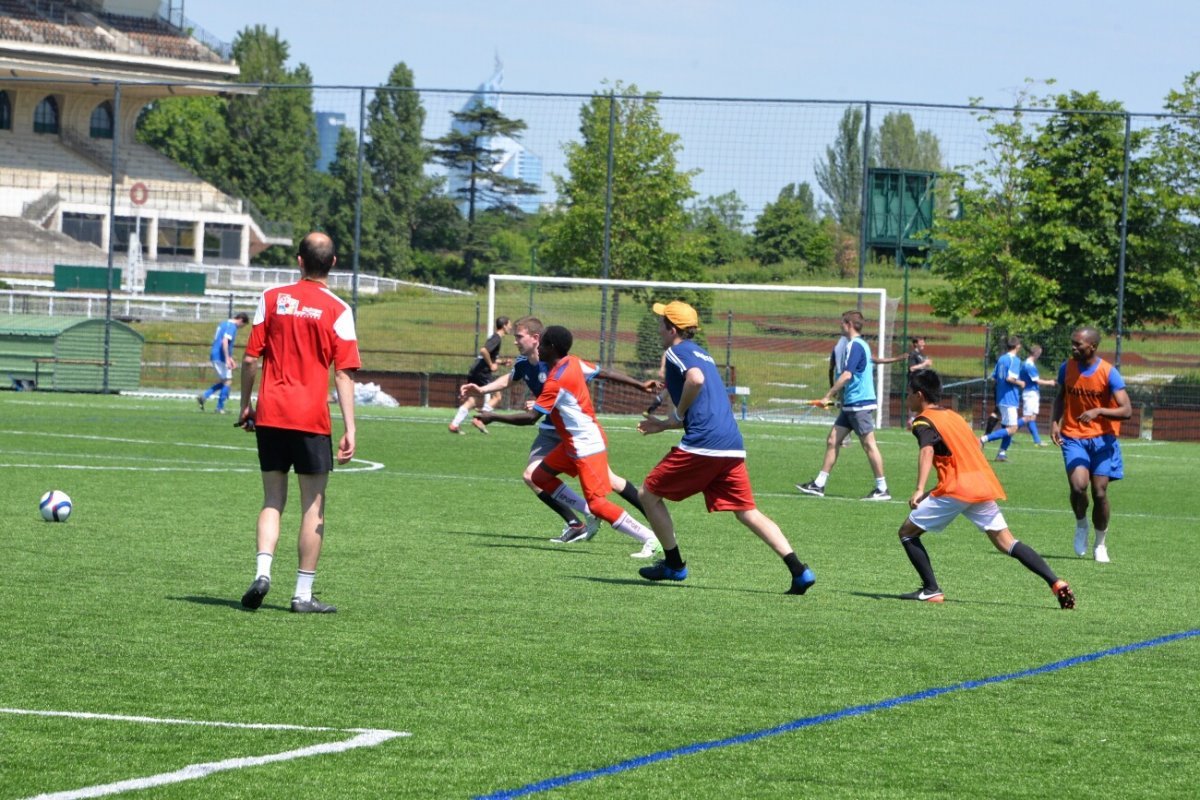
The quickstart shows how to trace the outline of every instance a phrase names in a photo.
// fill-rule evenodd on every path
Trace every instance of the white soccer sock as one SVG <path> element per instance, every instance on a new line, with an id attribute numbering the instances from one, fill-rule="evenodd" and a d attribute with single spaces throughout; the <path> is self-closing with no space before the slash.
<path id="1" fill-rule="evenodd" d="M 827 482 L 829 475 L 830 474 L 824 471 L 819 471 L 813 482 L 820 488 L 824 488 Z"/>
<path id="2" fill-rule="evenodd" d="M 1100 547 L 1105 546 L 1105 541 L 1107 533 L 1107 530 L 1095 529 L 1095 536 L 1094 547 Z"/>
<path id="3" fill-rule="evenodd" d="M 484 403 L 481 410 L 485 412 L 489 412 L 493 411 L 493 409 L 490 404 L 486 403 Z"/>
<path id="4" fill-rule="evenodd" d="M 552 499 L 570 507 L 575 510 L 585 514 L 589 514 L 590 510 L 585 500 L 564 483 L 559 486 L 551 495 Z"/>
<path id="5" fill-rule="evenodd" d="M 294 597 L 301 600 L 310 600 L 312 596 L 312 589 L 315 578 L 315 571 L 298 570 L 297 575 L 296 588 L 294 593 Z"/>
<path id="6" fill-rule="evenodd" d="M 256 577 L 265 577 L 270 581 L 271 574 L 271 570 L 273 559 L 273 554 L 268 552 L 258 552 L 256 558 Z"/>
<path id="7" fill-rule="evenodd" d="M 630 536 L 640 543 L 644 545 L 655 540 L 655 536 L 652 530 L 638 522 L 626 512 L 621 515 L 616 522 L 611 525 L 613 529 Z"/>
<path id="8" fill-rule="evenodd" d="M 460 407 L 456 413 L 451 424 L 454 427 L 458 427 L 466 418 L 470 410 Z"/>
<path id="9" fill-rule="evenodd" d="M 886 479 L 885 477 L 880 477 L 875 480 L 875 485 L 878 490 L 885 493 L 888 491 Z"/>

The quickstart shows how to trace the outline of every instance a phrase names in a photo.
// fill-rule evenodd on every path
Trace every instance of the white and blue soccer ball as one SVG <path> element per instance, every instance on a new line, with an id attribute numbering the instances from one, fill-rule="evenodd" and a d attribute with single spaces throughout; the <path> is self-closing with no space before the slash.
<path id="1" fill-rule="evenodd" d="M 41 498 L 39 508 L 41 515 L 46 522 L 65 522 L 69 517 L 73 508 L 71 499 L 66 493 L 59 490 L 52 490 L 45 493 Z"/>

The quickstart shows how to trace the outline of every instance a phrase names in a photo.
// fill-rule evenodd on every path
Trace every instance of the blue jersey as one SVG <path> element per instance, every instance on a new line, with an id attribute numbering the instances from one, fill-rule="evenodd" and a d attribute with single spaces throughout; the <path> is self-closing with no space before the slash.
<path id="1" fill-rule="evenodd" d="M 846 362 L 841 372 L 850 372 L 852 377 L 842 390 L 842 408 L 858 411 L 874 410 L 877 406 L 877 399 L 874 386 L 871 356 L 869 346 L 862 338 L 856 336 L 849 340 Z"/>
<path id="2" fill-rule="evenodd" d="M 212 361 L 225 362 L 225 354 L 222 348 L 222 342 L 228 339 L 228 346 L 227 350 L 229 357 L 233 357 L 235 341 L 239 327 L 234 320 L 226 320 L 218 325 L 213 340 L 210 356 Z"/>
<path id="3" fill-rule="evenodd" d="M 529 360 L 526 356 L 522 355 L 516 358 L 513 365 L 510 384 L 517 381 L 524 382 L 534 399 L 540 395 L 547 378 L 549 367 L 543 362 Z M 586 381 L 590 383 L 600 371 L 599 367 L 580 359 L 579 362 Z M 553 430 L 553 426 L 548 417 L 543 417 L 539 424 L 541 428 Z"/>
<path id="4" fill-rule="evenodd" d="M 1040 387 L 1038 383 L 1039 373 L 1036 366 L 1036 362 L 1031 358 L 1027 358 L 1021 364 L 1019 378 L 1026 384 L 1022 390 L 1023 393 L 1033 392 L 1040 393 Z"/>
<path id="5" fill-rule="evenodd" d="M 702 372 L 704 380 L 699 393 L 684 415 L 684 434 L 679 445 L 682 451 L 708 456 L 745 458 L 743 439 L 734 417 L 727 393 L 714 360 L 703 348 L 690 340 L 671 346 L 666 352 L 665 367 L 665 380 L 668 393 L 677 408 L 681 399 L 687 371 L 694 368 Z"/>
<path id="6" fill-rule="evenodd" d="M 998 359 L 994 372 L 996 402 L 998 406 L 1020 407 L 1021 387 L 1007 381 L 1007 377 L 1020 378 L 1021 363 L 1018 356 L 1006 353 Z"/>

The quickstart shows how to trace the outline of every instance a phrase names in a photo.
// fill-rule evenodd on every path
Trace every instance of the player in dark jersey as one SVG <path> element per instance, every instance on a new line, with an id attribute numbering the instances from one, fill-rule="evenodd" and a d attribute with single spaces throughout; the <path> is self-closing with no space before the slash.
<path id="1" fill-rule="evenodd" d="M 512 326 L 508 317 L 501 316 L 496 319 L 494 333 L 489 337 L 481 348 L 466 378 L 466 383 L 481 386 L 489 383 L 501 366 L 507 365 L 510 361 L 499 359 L 499 353 L 503 339 L 511 330 Z M 461 434 L 460 426 L 473 409 L 482 404 L 482 410 L 489 411 L 499 402 L 500 392 L 495 392 L 482 397 L 468 396 L 462 402 L 449 426 L 449 431 L 454 434 Z M 473 426 L 483 434 L 488 433 L 486 426 L 477 420 L 472 420 Z"/>

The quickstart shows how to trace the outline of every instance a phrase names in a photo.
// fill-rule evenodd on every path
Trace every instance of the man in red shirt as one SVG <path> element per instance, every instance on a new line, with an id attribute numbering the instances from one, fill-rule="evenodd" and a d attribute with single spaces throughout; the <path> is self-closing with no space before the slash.
<path id="1" fill-rule="evenodd" d="M 280 532 L 280 518 L 286 503 L 288 470 L 295 468 L 301 493 L 302 514 L 299 532 L 299 569 L 290 611 L 301 613 L 333 613 L 337 609 L 314 598 L 311 592 L 323 540 L 325 490 L 333 462 L 330 415 L 327 402 L 330 365 L 335 367 L 335 389 L 345 428 L 336 453 L 337 464 L 347 464 L 355 453 L 354 383 L 352 374 L 361 366 L 352 309 L 328 289 L 327 277 L 336 260 L 333 243 L 324 233 L 312 232 L 302 240 L 297 258 L 302 280 L 294 284 L 268 289 L 260 299 L 243 362 L 240 425 L 256 433 L 265 498 L 257 522 L 257 570 L 255 580 L 242 598 L 244 608 L 258 609 L 270 587 L 270 569 Z M 257 408 L 251 407 L 251 398 L 261 356 L 263 377 Z"/>

